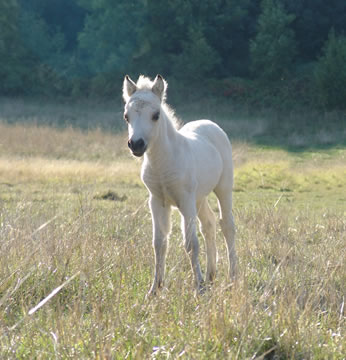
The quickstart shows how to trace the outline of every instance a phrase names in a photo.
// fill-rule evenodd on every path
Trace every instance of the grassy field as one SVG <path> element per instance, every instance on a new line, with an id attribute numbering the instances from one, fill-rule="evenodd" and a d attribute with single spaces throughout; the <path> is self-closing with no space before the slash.
<path id="1" fill-rule="evenodd" d="M 167 260 L 166 288 L 155 298 L 146 299 L 153 272 L 153 252 L 151 244 L 151 221 L 147 203 L 147 194 L 139 178 L 140 162 L 130 157 L 126 148 L 126 135 L 120 122 L 112 119 L 119 113 L 111 107 L 101 110 L 92 106 L 73 109 L 61 105 L 42 107 L 7 101 L 0 110 L 0 359 L 173 359 L 344 359 L 346 351 L 345 337 L 346 253 L 346 148 L 339 140 L 346 134 L 325 129 L 290 137 L 272 138 L 275 147 L 268 146 L 268 123 L 260 119 L 240 122 L 220 120 L 233 139 L 235 169 L 234 203 L 240 272 L 239 281 L 231 290 L 228 286 L 226 252 L 220 230 L 217 235 L 218 255 L 218 275 L 213 288 L 202 296 L 197 296 L 193 289 L 193 279 L 180 235 L 178 213 L 173 213 L 173 226 Z M 88 130 L 75 128 L 85 120 L 90 125 L 94 118 L 114 129 L 106 132 L 93 126 Z M 205 266 L 205 249 L 201 240 L 201 263 Z M 217 209 L 215 197 L 211 196 L 212 208 Z M 75 127 L 65 127 L 70 122 Z"/>

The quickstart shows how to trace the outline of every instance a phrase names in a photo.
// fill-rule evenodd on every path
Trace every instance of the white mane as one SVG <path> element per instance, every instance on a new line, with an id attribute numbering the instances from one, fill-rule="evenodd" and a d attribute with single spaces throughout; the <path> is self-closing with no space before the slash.
<path id="1" fill-rule="evenodd" d="M 153 82 L 150 78 L 143 75 L 140 75 L 138 79 L 136 84 L 137 88 L 137 90 L 151 90 L 153 85 Z"/>

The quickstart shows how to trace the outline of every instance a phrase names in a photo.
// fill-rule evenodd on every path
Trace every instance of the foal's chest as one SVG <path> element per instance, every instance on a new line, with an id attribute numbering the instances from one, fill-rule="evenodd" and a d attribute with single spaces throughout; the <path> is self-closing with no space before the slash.
<path id="1" fill-rule="evenodd" d="M 158 198 L 162 200 L 163 206 L 174 206 L 179 207 L 179 200 L 181 195 L 182 183 L 180 177 L 176 175 L 172 172 L 163 172 L 156 174 L 149 170 L 142 172 L 141 176 L 143 182 L 151 194 Z"/>

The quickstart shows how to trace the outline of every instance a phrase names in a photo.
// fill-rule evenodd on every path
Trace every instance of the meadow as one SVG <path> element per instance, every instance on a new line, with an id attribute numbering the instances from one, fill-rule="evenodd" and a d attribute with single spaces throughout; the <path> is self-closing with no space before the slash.
<path id="1" fill-rule="evenodd" d="M 310 129 L 305 118 L 296 120 L 293 125 L 273 125 L 263 116 L 249 117 L 217 112 L 212 103 L 202 116 L 214 118 L 226 129 L 233 143 L 235 172 L 234 199 L 234 214 L 237 227 L 237 248 L 239 259 L 239 279 L 231 288 L 228 283 L 226 251 L 219 226 L 217 236 L 218 260 L 217 280 L 201 297 L 194 292 L 192 275 L 181 237 L 179 216 L 175 211 L 167 259 L 166 287 L 157 297 L 146 298 L 152 278 L 154 261 L 151 240 L 151 221 L 147 203 L 147 193 L 139 178 L 140 161 L 131 157 L 127 151 L 125 127 L 121 119 L 121 109 L 110 105 L 84 104 L 75 107 L 4 99 L 0 104 L 0 359 L 318 359 L 344 359 L 346 351 L 345 334 L 346 256 L 346 161 L 345 130 L 336 122 L 334 113 L 316 120 L 316 127 Z M 201 237 L 201 263 L 205 269 L 205 248 Z M 217 211 L 216 198 L 211 195 L 212 208 Z M 177 115 L 185 115 L 183 106 Z M 196 106 L 186 118 L 191 119 Z"/>

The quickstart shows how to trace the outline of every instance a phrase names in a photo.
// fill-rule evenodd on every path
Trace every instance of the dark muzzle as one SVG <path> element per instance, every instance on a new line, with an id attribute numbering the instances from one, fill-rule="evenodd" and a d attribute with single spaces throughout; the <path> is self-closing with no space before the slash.
<path id="1" fill-rule="evenodd" d="M 141 139 L 134 141 L 131 139 L 129 139 L 128 142 L 128 146 L 134 155 L 139 157 L 143 155 L 146 149 L 146 145 L 143 139 Z"/>

